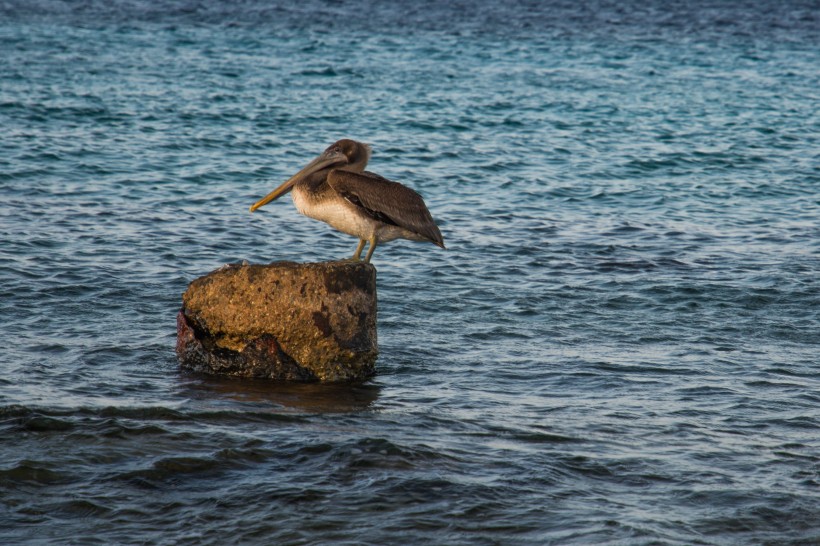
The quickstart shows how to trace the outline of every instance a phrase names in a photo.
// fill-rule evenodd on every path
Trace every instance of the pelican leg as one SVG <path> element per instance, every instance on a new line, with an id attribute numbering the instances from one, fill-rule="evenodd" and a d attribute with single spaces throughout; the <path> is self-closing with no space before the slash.
<path id="1" fill-rule="evenodd" d="M 369 263 L 372 255 L 377 245 L 377 241 L 375 236 L 374 236 L 369 240 L 370 246 L 364 260 L 367 263 Z"/>
<path id="2" fill-rule="evenodd" d="M 361 260 L 361 253 L 364 248 L 366 241 L 365 239 L 360 239 L 359 243 L 354 254 L 351 259 L 351 261 L 357 261 Z"/>

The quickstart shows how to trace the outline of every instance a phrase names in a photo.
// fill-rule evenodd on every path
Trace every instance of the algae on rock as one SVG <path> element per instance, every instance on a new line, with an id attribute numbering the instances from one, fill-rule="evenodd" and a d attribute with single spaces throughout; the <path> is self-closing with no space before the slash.
<path id="1" fill-rule="evenodd" d="M 267 265 L 228 265 L 191 282 L 183 297 L 183 306 L 177 317 L 178 328 L 177 353 L 182 366 L 195 371 L 224 375 L 308 381 L 339 381 L 363 379 L 375 374 L 375 361 L 378 353 L 376 326 L 376 270 L 370 263 L 341 261 L 314 263 L 275 262 Z"/>

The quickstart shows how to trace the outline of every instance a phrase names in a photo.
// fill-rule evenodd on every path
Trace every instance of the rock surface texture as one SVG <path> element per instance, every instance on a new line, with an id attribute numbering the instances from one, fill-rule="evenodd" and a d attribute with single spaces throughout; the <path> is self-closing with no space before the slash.
<path id="1" fill-rule="evenodd" d="M 177 317 L 177 354 L 182 367 L 195 371 L 221 375 L 305 381 L 347 381 L 364 379 L 374 374 L 377 354 L 376 315 L 377 309 L 375 268 L 366 262 L 329 262 L 313 263 L 275 262 L 267 265 L 228 265 L 191 282 L 183 297 L 183 306 Z"/>

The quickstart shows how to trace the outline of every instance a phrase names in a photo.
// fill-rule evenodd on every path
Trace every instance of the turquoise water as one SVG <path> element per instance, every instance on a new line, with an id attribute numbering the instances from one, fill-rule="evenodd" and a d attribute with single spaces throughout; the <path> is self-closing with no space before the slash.
<path id="1" fill-rule="evenodd" d="M 251 0 L 227 6 L 214 2 L 57 2 L 0 2 L 0 448 L 0 542 L 44 544 L 815 544 L 820 541 L 820 121 L 820 13 L 815 2 L 695 2 L 673 8 L 659 2 L 429 4 L 307 1 L 295 8 Z M 249 206 L 342 136 L 370 142 L 374 151 L 369 169 L 421 191 L 443 232 L 448 250 L 400 240 L 377 249 L 380 354 L 376 379 L 358 386 L 287 385 L 222 380 L 181 373 L 174 358 L 175 316 L 188 282 L 228 262 L 335 259 L 351 255 L 357 241 L 302 216 L 284 199 L 251 216 Z"/>

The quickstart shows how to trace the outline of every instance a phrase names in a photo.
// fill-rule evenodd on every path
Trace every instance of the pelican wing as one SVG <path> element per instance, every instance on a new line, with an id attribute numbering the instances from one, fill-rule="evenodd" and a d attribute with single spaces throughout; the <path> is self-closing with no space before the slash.
<path id="1" fill-rule="evenodd" d="M 442 236 L 422 198 L 417 192 L 399 183 L 394 182 L 371 172 L 352 172 L 333 169 L 327 177 L 328 184 L 342 197 L 359 208 L 369 216 L 384 223 L 406 229 L 444 248 Z"/>

